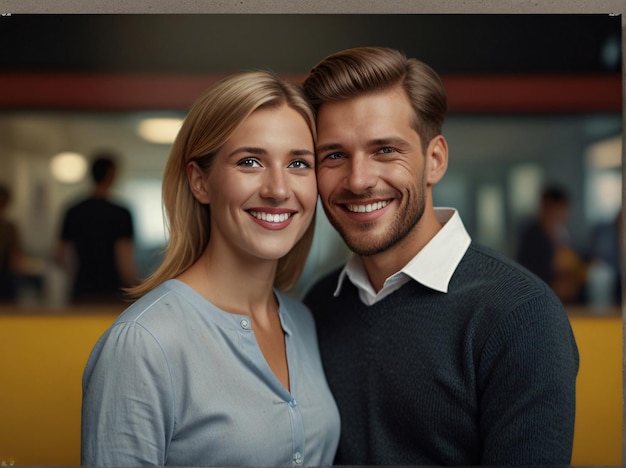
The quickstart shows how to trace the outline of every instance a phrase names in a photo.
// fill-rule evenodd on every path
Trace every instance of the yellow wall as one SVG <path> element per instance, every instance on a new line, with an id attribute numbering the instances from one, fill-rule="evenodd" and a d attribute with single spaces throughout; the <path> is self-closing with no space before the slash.
<path id="1" fill-rule="evenodd" d="M 97 338 L 114 319 L 116 313 L 94 313 L 46 315 L 0 315 L 0 464 L 33 465 L 46 466 L 55 465 L 71 466 L 79 464 L 80 438 L 81 375 L 88 355 Z M 622 323 L 620 317 L 604 318 L 571 317 L 572 324 L 581 356 L 581 365 L 578 381 L 577 416 L 572 465 L 621 465 L 622 415 Z"/>
<path id="2" fill-rule="evenodd" d="M 580 354 L 580 366 L 577 385 L 576 421 L 572 465 L 591 465 L 596 466 L 605 465 L 622 466 L 622 439 L 623 391 L 622 358 L 623 342 L 621 317 L 592 318 L 588 317 L 570 317 Z"/>
<path id="3" fill-rule="evenodd" d="M 115 318 L 115 314 L 94 314 L 0 316 L 0 465 L 4 462 L 19 465 L 58 465 L 71 466 L 80 464 L 81 375 L 89 353 L 98 337 Z"/>

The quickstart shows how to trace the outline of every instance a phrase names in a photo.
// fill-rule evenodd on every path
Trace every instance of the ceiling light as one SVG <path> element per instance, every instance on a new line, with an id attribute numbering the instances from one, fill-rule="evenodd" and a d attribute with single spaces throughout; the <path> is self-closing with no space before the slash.
<path id="1" fill-rule="evenodd" d="M 622 148 L 622 139 L 620 135 L 606 139 L 591 145 L 588 151 L 588 160 L 594 168 L 599 169 L 619 168 L 621 166 Z"/>
<path id="2" fill-rule="evenodd" d="M 138 128 L 138 134 L 145 140 L 152 143 L 165 144 L 172 144 L 184 120 L 180 118 L 148 118 L 140 121 Z"/>
<path id="3" fill-rule="evenodd" d="M 70 152 L 62 152 L 53 157 L 50 163 L 50 169 L 53 176 L 57 181 L 64 183 L 75 183 L 81 181 L 84 177 L 87 171 L 87 162 L 84 156 L 78 153 Z"/>

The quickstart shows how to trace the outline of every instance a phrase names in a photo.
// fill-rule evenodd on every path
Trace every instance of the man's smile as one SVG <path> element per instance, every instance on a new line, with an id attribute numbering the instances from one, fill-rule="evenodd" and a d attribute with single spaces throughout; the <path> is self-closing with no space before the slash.
<path id="1" fill-rule="evenodd" d="M 379 210 L 387 206 L 391 202 L 388 200 L 380 201 L 372 203 L 364 204 L 346 204 L 345 206 L 347 210 L 352 212 L 359 213 L 367 213 Z"/>

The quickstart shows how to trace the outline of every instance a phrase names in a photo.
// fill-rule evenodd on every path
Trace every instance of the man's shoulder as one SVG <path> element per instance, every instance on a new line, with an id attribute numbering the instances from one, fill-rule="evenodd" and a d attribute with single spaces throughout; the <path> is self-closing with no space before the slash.
<path id="1" fill-rule="evenodd" d="M 130 211 L 123 205 L 116 201 L 105 198 L 89 197 L 73 201 L 66 210 L 68 214 L 80 213 L 85 211 L 90 212 L 96 210 L 110 210 L 122 212 L 123 211 Z"/>
<path id="2" fill-rule="evenodd" d="M 116 212 L 123 213 L 130 212 L 128 208 L 124 205 L 122 201 L 119 201 L 115 199 L 109 198 L 105 198 L 97 200 L 101 203 L 101 206 L 106 207 L 106 209 Z"/>
<path id="3" fill-rule="evenodd" d="M 472 241 L 467 250 L 459 266 L 469 267 L 475 271 L 482 271 L 489 272 L 495 268 L 499 273 L 503 274 L 526 277 L 530 282 L 535 282 L 537 277 L 511 257 L 499 251 L 481 244 Z"/>
<path id="4" fill-rule="evenodd" d="M 82 210 L 89 206 L 89 203 L 90 199 L 88 198 L 83 198 L 79 199 L 75 199 L 68 204 L 67 207 L 66 211 L 68 215 L 73 214 Z"/>
<path id="5" fill-rule="evenodd" d="M 311 307 L 311 304 L 324 299 L 332 298 L 333 293 L 336 288 L 339 277 L 344 266 L 340 266 L 326 273 L 314 282 L 304 295 L 303 301 L 307 306 Z"/>
<path id="6" fill-rule="evenodd" d="M 554 293 L 546 283 L 527 269 L 511 258 L 500 252 L 485 246 L 472 242 L 452 278 L 451 287 L 452 293 L 457 289 L 474 290 L 484 297 L 489 297 L 502 301 L 513 302 L 541 297 L 551 303 L 560 304 Z"/>

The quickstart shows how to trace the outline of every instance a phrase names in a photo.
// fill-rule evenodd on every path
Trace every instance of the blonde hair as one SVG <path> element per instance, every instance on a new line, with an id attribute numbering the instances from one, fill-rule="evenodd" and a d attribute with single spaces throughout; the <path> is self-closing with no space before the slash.
<path id="1" fill-rule="evenodd" d="M 190 190 L 186 170 L 188 163 L 193 160 L 204 170 L 210 167 L 215 154 L 234 133 L 248 116 L 257 109 L 287 105 L 297 111 L 306 120 L 315 141 L 316 137 L 314 112 L 298 86 L 281 79 L 270 71 L 253 71 L 231 75 L 221 80 L 203 92 L 190 109 L 172 146 L 164 172 L 162 187 L 163 208 L 170 237 L 162 264 L 141 284 L 126 291 L 131 298 L 136 298 L 146 293 L 165 281 L 176 277 L 195 263 L 205 249 L 210 237 L 210 212 L 208 207 L 199 203 Z M 306 232 L 287 255 L 279 260 L 274 286 L 283 290 L 289 290 L 294 286 L 303 269 L 313 238 L 315 224 L 314 217 Z"/>
<path id="2" fill-rule="evenodd" d="M 304 91 L 317 112 L 325 102 L 339 101 L 374 92 L 385 90 L 400 84 L 410 100 L 414 113 L 413 127 L 421 137 L 423 146 L 427 146 L 430 140 L 441 133 L 447 109 L 447 99 L 445 89 L 439 76 L 430 66 L 416 59 L 407 59 L 403 52 L 394 49 L 378 47 L 359 47 L 338 52 L 326 57 L 312 69 L 303 84 Z"/>

